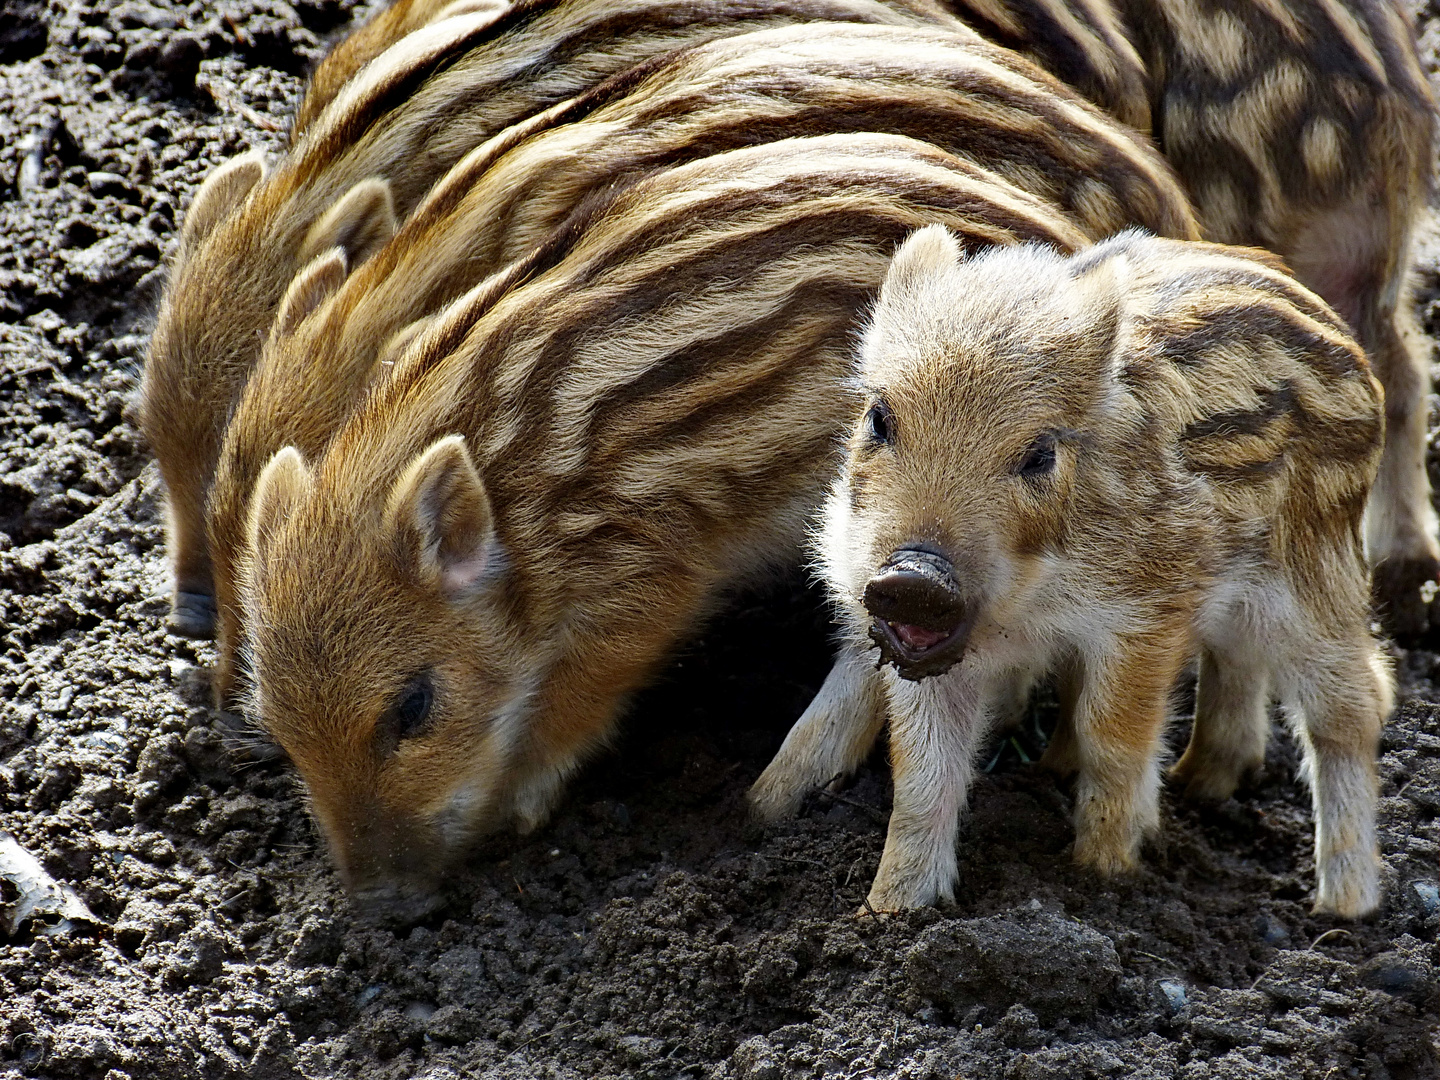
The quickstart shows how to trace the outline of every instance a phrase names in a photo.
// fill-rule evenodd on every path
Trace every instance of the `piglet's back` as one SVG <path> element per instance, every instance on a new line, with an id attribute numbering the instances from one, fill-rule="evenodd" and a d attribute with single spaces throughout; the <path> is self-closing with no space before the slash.
<path id="1" fill-rule="evenodd" d="M 1087 259 L 1124 258 L 1131 287 L 1133 354 L 1123 373 L 1123 382 L 1172 437 L 1184 469 L 1203 479 L 1220 505 L 1241 521 L 1281 491 L 1290 514 L 1280 520 L 1299 529 L 1302 521 L 1335 522 L 1351 529 L 1373 479 L 1382 441 L 1381 392 L 1365 356 L 1346 325 L 1324 301 L 1292 279 L 1274 257 L 1263 252 L 1204 244 L 1183 245 L 1135 234 L 1126 234 L 1097 246 Z"/>

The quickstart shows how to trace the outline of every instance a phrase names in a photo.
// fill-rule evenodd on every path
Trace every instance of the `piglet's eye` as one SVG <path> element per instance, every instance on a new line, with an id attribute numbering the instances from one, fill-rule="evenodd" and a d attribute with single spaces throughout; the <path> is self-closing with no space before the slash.
<path id="1" fill-rule="evenodd" d="M 400 689 L 377 728 L 377 738 L 383 750 L 392 751 L 400 741 L 423 733 L 429 727 L 435 694 L 432 677 L 428 671 L 411 679 Z"/>
<path id="2" fill-rule="evenodd" d="M 864 422 L 866 434 L 874 442 L 882 444 L 890 444 L 893 438 L 893 420 L 889 410 L 883 402 L 876 402 L 867 413 Z"/>
<path id="3" fill-rule="evenodd" d="M 1054 433 L 1044 433 L 1035 439 L 1027 450 L 1017 469 L 1018 475 L 1030 479 L 1039 479 L 1047 476 L 1054 471 L 1056 464 L 1056 449 L 1057 441 Z"/>

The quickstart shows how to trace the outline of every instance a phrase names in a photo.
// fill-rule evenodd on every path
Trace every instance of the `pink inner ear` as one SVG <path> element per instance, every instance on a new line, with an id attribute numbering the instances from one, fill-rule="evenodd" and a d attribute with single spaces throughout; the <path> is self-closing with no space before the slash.
<path id="1" fill-rule="evenodd" d="M 469 593 L 479 585 L 484 577 L 489 561 L 486 550 L 487 545 L 464 558 L 448 560 L 444 562 L 441 575 L 442 590 L 448 595 L 455 597 Z"/>

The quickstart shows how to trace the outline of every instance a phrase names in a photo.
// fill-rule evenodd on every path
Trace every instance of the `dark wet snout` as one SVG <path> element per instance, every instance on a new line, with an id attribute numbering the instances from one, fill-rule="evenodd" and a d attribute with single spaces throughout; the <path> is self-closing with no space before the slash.
<path id="1" fill-rule="evenodd" d="M 416 924 L 444 906 L 445 898 L 439 888 L 428 882 L 372 882 L 350 890 L 350 899 L 361 919 L 377 925 L 403 928 Z"/>
<path id="2" fill-rule="evenodd" d="M 977 608 L 957 583 L 953 565 L 944 557 L 927 550 L 899 549 L 866 585 L 862 601 L 874 620 L 869 634 L 881 648 L 881 663 L 892 663 L 903 677 L 916 680 L 947 671 L 962 657 Z"/>

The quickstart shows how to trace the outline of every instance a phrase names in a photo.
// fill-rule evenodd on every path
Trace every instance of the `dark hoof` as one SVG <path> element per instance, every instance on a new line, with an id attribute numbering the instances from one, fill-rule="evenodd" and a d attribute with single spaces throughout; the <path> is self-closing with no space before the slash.
<path id="1" fill-rule="evenodd" d="M 1372 594 L 1378 616 L 1387 633 L 1400 641 L 1413 640 L 1424 636 L 1440 622 L 1440 605 L 1435 605 L 1437 618 L 1432 618 L 1432 611 L 1440 578 L 1440 561 L 1430 558 L 1414 559 L 1388 559 L 1374 567 L 1372 578 Z"/>
<path id="2" fill-rule="evenodd" d="M 198 639 L 211 639 L 215 636 L 216 606 L 213 596 L 205 594 L 181 591 L 176 593 L 168 621 L 169 630 L 176 635 Z"/>

